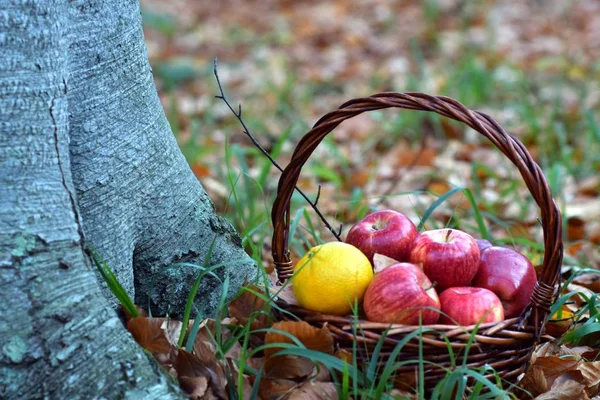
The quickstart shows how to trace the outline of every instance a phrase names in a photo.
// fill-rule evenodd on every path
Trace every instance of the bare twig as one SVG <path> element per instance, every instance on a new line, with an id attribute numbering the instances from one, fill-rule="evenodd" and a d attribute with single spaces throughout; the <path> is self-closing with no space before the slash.
<path id="1" fill-rule="evenodd" d="M 252 142 L 269 160 L 281 173 L 283 170 L 279 165 L 272 157 L 267 150 L 262 147 L 254 136 L 250 132 L 242 118 L 242 107 L 240 103 L 238 106 L 238 111 L 236 112 L 225 96 L 224 91 L 219 78 L 217 70 L 217 58 L 214 59 L 214 74 L 219 88 L 220 94 L 214 97 L 222 100 L 240 123 L 243 129 L 243 132 Z M 321 188 L 319 184 L 317 196 L 314 202 L 309 199 L 296 185 L 295 188 L 306 201 L 315 211 L 329 231 L 335 236 L 338 241 L 341 241 L 341 234 L 342 226 L 340 226 L 339 232 L 336 232 L 316 206 L 320 196 Z"/>

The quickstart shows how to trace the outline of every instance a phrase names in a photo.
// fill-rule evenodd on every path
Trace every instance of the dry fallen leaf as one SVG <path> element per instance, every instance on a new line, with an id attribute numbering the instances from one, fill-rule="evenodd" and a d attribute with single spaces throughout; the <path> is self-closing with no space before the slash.
<path id="1" fill-rule="evenodd" d="M 290 395 L 287 399 L 292 400 L 338 400 L 338 395 L 335 384 L 330 382 L 312 382 L 310 381 L 292 390 Z"/>
<path id="2" fill-rule="evenodd" d="M 208 380 L 205 376 L 191 377 L 184 376 L 179 378 L 179 382 L 183 390 L 188 393 L 190 399 L 195 400 L 203 400 L 208 388 Z"/>
<path id="3" fill-rule="evenodd" d="M 137 317 L 130 319 L 127 323 L 127 328 L 128 330 L 139 344 L 145 349 L 153 353 L 164 354 L 170 353 L 173 347 L 169 341 L 165 329 L 163 328 L 165 320 L 164 318 L 157 318 Z"/>
<path id="4" fill-rule="evenodd" d="M 586 362 L 580 363 L 579 368 L 583 376 L 583 378 L 586 388 L 586 393 L 590 396 L 594 396 L 598 395 L 600 383 L 600 361 L 595 361 L 593 362 Z"/>
<path id="5" fill-rule="evenodd" d="M 585 273 L 577 276 L 573 281 L 573 283 L 586 288 L 590 290 L 595 293 L 600 293 L 600 271 L 597 273 Z"/>
<path id="6" fill-rule="evenodd" d="M 412 391 L 404 391 L 396 389 L 392 389 L 389 393 L 390 396 L 395 399 L 410 400 L 419 400 L 417 394 L 416 394 Z"/>
<path id="7" fill-rule="evenodd" d="M 533 396 L 538 396 L 547 392 L 548 388 L 548 384 L 544 374 L 543 368 L 532 365 L 525 375 L 519 383 L 519 387 L 528 392 Z"/>
<path id="8" fill-rule="evenodd" d="M 587 302 L 585 298 L 591 298 L 594 294 L 594 292 L 587 288 L 573 283 L 571 283 L 565 288 L 565 292 L 576 293 L 570 298 L 577 306 L 576 310 L 578 309 Z"/>
<path id="9" fill-rule="evenodd" d="M 339 349 L 335 352 L 335 356 L 340 359 L 346 362 L 351 365 L 353 364 L 353 360 L 352 353 L 344 349 Z"/>
<path id="10" fill-rule="evenodd" d="M 584 219 L 577 217 L 571 217 L 567 219 L 567 240 L 571 242 L 580 240 L 584 239 L 585 235 L 585 225 L 586 221 Z"/>
<path id="11" fill-rule="evenodd" d="M 266 360 L 265 365 L 265 371 L 269 377 L 273 378 L 294 380 L 305 379 L 313 374 L 315 370 L 315 364 L 310 359 L 302 357 L 287 355 L 281 356 L 271 357 Z"/>
<path id="12" fill-rule="evenodd" d="M 267 400 L 273 400 L 285 398 L 293 388 L 294 388 L 299 384 L 296 382 L 291 380 L 279 379 L 274 379 L 267 377 L 263 377 L 260 382 L 259 391 L 259 395 L 262 399 Z"/>
<path id="13" fill-rule="evenodd" d="M 568 374 L 566 373 L 557 378 L 551 387 L 549 391 L 536 397 L 535 400 L 568 400 L 579 399 L 583 400 L 588 398 L 584 390 L 585 386 L 581 383 L 578 380 L 581 374 L 577 371 L 570 371 Z"/>
<path id="14" fill-rule="evenodd" d="M 265 340 L 266 344 L 283 343 L 293 343 L 292 339 L 288 336 L 275 331 L 283 331 L 296 337 L 306 348 L 322 352 L 329 354 L 333 354 L 333 338 L 330 332 L 325 328 L 318 329 L 303 321 L 284 321 L 273 324 L 271 332 L 267 333 Z M 279 347 L 265 349 L 265 356 L 268 358 L 281 349 Z"/>
<path id="15" fill-rule="evenodd" d="M 273 286 L 268 288 L 271 294 L 291 305 L 299 305 L 293 290 L 292 284 L 287 283 L 283 286 Z"/>
<path id="16" fill-rule="evenodd" d="M 241 325 L 246 325 L 251 318 L 253 318 L 250 327 L 251 330 L 266 328 L 269 326 L 269 319 L 268 311 L 265 300 L 258 296 L 256 293 L 260 293 L 263 294 L 263 291 L 254 286 L 245 286 L 241 294 L 232 300 L 228 306 L 228 310 L 230 315 L 238 320 Z"/>
<path id="17" fill-rule="evenodd" d="M 314 327 L 303 321 L 284 321 L 276 323 L 272 327 L 273 331 L 268 332 L 265 337 L 265 344 L 270 345 L 280 343 L 293 343 L 292 338 L 276 331 L 282 331 L 294 336 L 308 349 L 319 351 L 329 354 L 333 354 L 333 338 L 330 333 L 326 328 L 319 329 Z M 275 356 L 273 355 L 281 349 L 280 347 L 265 348 L 265 372 L 271 377 L 286 379 L 294 379 L 305 378 L 316 374 L 318 370 L 316 365 L 308 358 L 291 355 L 283 355 Z"/>
<path id="18" fill-rule="evenodd" d="M 219 375 L 223 372 L 218 371 L 210 367 L 196 356 L 179 348 L 175 364 L 175 368 L 178 379 L 183 388 L 190 393 L 201 390 L 203 380 L 190 378 L 196 378 L 203 377 L 207 380 L 209 387 L 217 398 L 222 399 L 226 398 L 225 385 Z M 183 385 L 190 385 L 187 388 Z"/>
<path id="19" fill-rule="evenodd" d="M 383 254 L 375 253 L 373 257 L 373 262 L 374 272 L 376 273 L 380 272 L 387 267 L 399 263 L 399 261 L 384 255 Z"/>
<path id="20" fill-rule="evenodd" d="M 127 310 L 126 308 L 121 305 L 120 304 L 120 308 L 123 313 L 124 313 L 125 319 L 127 321 L 128 321 L 133 318 L 134 318 Z M 148 315 L 146 311 L 139 306 L 138 305 L 134 305 L 139 314 L 138 317 L 148 317 Z"/>

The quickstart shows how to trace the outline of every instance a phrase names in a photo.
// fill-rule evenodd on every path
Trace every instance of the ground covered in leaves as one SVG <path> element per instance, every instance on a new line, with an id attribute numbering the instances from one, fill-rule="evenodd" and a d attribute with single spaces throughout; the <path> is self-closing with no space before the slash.
<path id="1" fill-rule="evenodd" d="M 597 394 L 599 378 L 595 347 L 600 345 L 596 300 L 600 285 L 600 153 L 600 3 L 594 0 L 533 2 L 493 1 L 464 2 L 459 0 L 419 1 L 340 0 L 335 2 L 245 1 L 198 2 L 142 0 L 147 46 L 162 100 L 185 156 L 217 207 L 238 227 L 248 252 L 272 274 L 270 212 L 280 172 L 254 147 L 225 103 L 213 96 L 220 94 L 213 73 L 213 59 L 219 57 L 219 75 L 229 102 L 242 105 L 242 117 L 257 141 L 285 167 L 297 142 L 322 115 L 350 99 L 385 91 L 416 91 L 453 97 L 472 109 L 486 112 L 524 143 L 543 170 L 563 214 L 565 250 L 563 296 L 556 322 L 549 324 L 547 334 L 560 340 L 539 347 L 523 385 L 541 399 L 592 397 Z M 492 145 L 466 126 L 414 111 L 388 110 L 363 114 L 343 123 L 322 143 L 304 168 L 299 185 L 313 200 L 320 190 L 318 206 L 332 226 L 342 225 L 342 238 L 354 222 L 373 209 L 391 208 L 403 212 L 418 223 L 433 203 L 442 200 L 425 222 L 425 229 L 452 226 L 522 251 L 540 268 L 543 249 L 538 210 L 515 168 Z M 296 261 L 314 243 L 335 240 L 301 197 L 293 197 L 292 217 L 298 224 L 289 246 Z M 222 378 L 199 370 L 203 380 L 194 381 L 194 391 L 203 381 L 210 390 Z M 306 381 L 326 387 L 324 380 L 312 379 L 295 381 L 294 390 L 309 390 Z M 178 355 L 158 350 L 175 365 Z M 248 377 L 239 379 L 245 389 Z M 227 356 L 217 362 L 227 364 Z"/>

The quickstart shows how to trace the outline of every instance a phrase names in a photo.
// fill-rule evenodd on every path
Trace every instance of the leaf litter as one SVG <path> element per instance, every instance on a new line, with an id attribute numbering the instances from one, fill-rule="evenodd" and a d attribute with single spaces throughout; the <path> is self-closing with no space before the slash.
<path id="1" fill-rule="evenodd" d="M 243 293 L 229 303 L 228 309 L 232 317 L 223 319 L 217 328 L 218 322 L 213 319 L 202 320 L 190 351 L 177 347 L 177 339 L 181 330 L 181 323 L 170 319 L 141 316 L 127 320 L 127 328 L 139 344 L 154 356 L 167 372 L 177 378 L 183 390 L 187 392 L 191 399 L 230 399 L 230 391 L 243 394 L 243 398 L 249 398 L 254 385 L 258 384 L 257 396 L 261 399 L 336 399 L 339 391 L 331 374 L 324 365 L 301 356 L 278 353 L 290 346 L 302 348 L 334 356 L 352 365 L 352 355 L 346 351 L 335 349 L 333 337 L 326 327 L 318 328 L 303 321 L 284 321 L 276 322 L 265 300 L 266 293 L 256 286 L 244 286 Z M 600 375 L 600 348 L 591 346 L 562 343 L 560 339 L 564 332 L 574 328 L 571 321 L 552 338 L 550 334 L 553 329 L 548 329 L 543 341 L 532 354 L 531 363 L 526 373 L 520 378 L 519 385 L 529 395 L 521 398 L 550 399 L 591 399 L 599 395 Z M 248 348 L 242 350 L 243 336 L 233 340 L 225 354 L 219 354 L 216 335 L 221 331 L 221 344 L 250 326 Z M 394 388 L 387 394 L 415 398 L 410 392 L 405 391 L 408 380 L 401 378 L 401 388 Z M 382 265 L 393 263 L 392 259 L 378 258 Z M 241 392 L 236 386 L 240 381 L 242 385 Z M 259 379 L 256 374 L 258 370 L 262 371 Z M 195 321 L 189 321 L 190 328 Z"/>
<path id="2" fill-rule="evenodd" d="M 187 79 L 174 75 L 183 64 L 196 71 L 208 68 L 216 55 L 221 59 L 224 85 L 244 101 L 263 133 L 259 138 L 269 149 L 290 125 L 295 126 L 277 161 L 286 166 L 295 144 L 310 123 L 348 99 L 386 90 L 404 91 L 419 74 L 417 91 L 450 95 L 493 116 L 524 142 L 537 161 L 547 159 L 557 148 L 572 148 L 571 165 L 547 165 L 544 172 L 560 178 L 558 202 L 564 214 L 566 236 L 563 278 L 578 274 L 560 291 L 562 296 L 573 294 L 546 325 L 546 341 L 537 348 L 522 381 L 538 399 L 591 398 L 598 395 L 598 336 L 593 332 L 579 337 L 577 344 L 564 341 L 580 328 L 597 322 L 591 312 L 600 283 L 600 225 L 600 177 L 597 167 L 585 176 L 578 176 L 586 148 L 598 154 L 599 144 L 584 137 L 586 111 L 596 117 L 600 108 L 597 61 L 600 57 L 600 7 L 597 1 L 585 0 L 569 5 L 561 1 L 537 2 L 486 1 L 463 9 L 460 1 L 440 0 L 437 18 L 417 1 L 396 2 L 343 0 L 332 4 L 266 0 L 247 8 L 186 0 L 169 5 L 153 0 L 142 0 L 142 6 L 173 17 L 172 32 L 146 26 L 146 35 L 151 63 L 159 65 L 157 79 L 161 99 L 168 110 L 176 99 L 179 144 L 197 149 L 185 154 L 219 210 L 228 210 L 230 191 L 218 174 L 224 162 L 222 151 L 197 151 L 203 148 L 221 149 L 226 143 L 248 144 L 228 111 L 215 99 L 212 79 Z M 479 188 L 477 209 L 502 218 L 502 222 L 485 217 L 491 236 L 508 240 L 519 238 L 534 245 L 542 242 L 537 210 L 524 186 L 512 188 L 519 175 L 493 147 L 480 141 L 471 129 L 443 120 L 439 124 L 427 116 L 401 128 L 377 115 L 362 115 L 340 126 L 330 141 L 338 151 L 318 150 L 310 162 L 327 167 L 337 182 L 304 174 L 299 182 L 309 191 L 321 187 L 320 207 L 335 225 L 344 224 L 343 235 L 367 208 L 384 206 L 404 211 L 416 221 L 439 196 L 458 186 Z M 229 395 L 212 387 L 229 374 L 242 373 L 243 393 L 248 395 L 256 377 L 237 368 L 242 352 L 239 342 L 224 355 L 218 354 L 215 342 L 217 320 L 204 320 L 190 353 L 181 353 L 179 379 L 195 399 Z M 259 381 L 261 398 L 269 398 L 271 391 L 282 397 L 331 395 L 332 382 L 319 375 L 321 369 L 305 361 L 261 350 L 244 362 L 255 370 L 271 371 Z M 249 347 L 255 349 L 274 339 L 262 330 L 272 328 L 275 322 L 258 287 L 248 287 L 227 307 L 231 318 L 223 322 L 234 330 L 222 329 L 221 334 L 231 339 L 233 333 L 250 323 Z M 141 316 L 127 322 L 132 335 L 172 373 L 178 375 L 177 321 Z M 469 220 L 474 207 L 457 193 L 433 212 L 427 227 Z M 565 144 L 537 142 L 536 130 L 553 130 L 560 123 L 578 135 L 569 135 Z M 491 84 L 482 88 L 492 95 L 481 97 L 457 91 L 458 82 L 476 79 L 479 70 Z M 526 123 L 517 84 L 520 75 L 525 74 L 536 118 Z M 324 335 L 297 323 L 281 329 L 312 345 L 315 336 Z M 295 304 L 291 285 L 269 288 L 267 294 Z M 263 195 L 273 197 L 279 173 L 271 169 Z M 540 251 L 513 242 L 516 249 L 528 249 L 530 258 L 540 264 Z M 248 175 L 255 178 L 261 170 L 249 160 Z M 205 134 L 194 133 L 194 120 L 202 121 Z M 263 260 L 271 259 L 269 242 L 262 248 Z M 451 63 L 471 75 L 453 75 Z M 336 357 L 351 361 L 351 355 L 337 350 Z M 477 49 L 472 63 L 462 56 Z M 294 108 L 295 115 L 278 111 L 284 107 Z M 357 201 L 352 196 L 359 187 L 362 191 Z M 293 261 L 303 255 L 292 249 Z M 274 267 L 266 262 L 266 271 L 272 274 Z M 276 340 L 289 340 L 289 336 L 279 335 Z M 490 43 L 485 40 L 489 33 L 495 39 Z M 413 48 L 426 49 L 422 55 Z"/>

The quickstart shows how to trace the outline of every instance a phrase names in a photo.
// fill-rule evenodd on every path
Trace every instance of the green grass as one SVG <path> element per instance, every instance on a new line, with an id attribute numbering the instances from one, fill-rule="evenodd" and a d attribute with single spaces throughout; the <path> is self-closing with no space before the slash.
<path id="1" fill-rule="evenodd" d="M 235 222 L 243 237 L 243 242 L 258 261 L 260 247 L 271 239 L 270 208 L 274 197 L 272 165 L 254 150 L 235 145 L 225 145 L 226 177 L 231 193 L 225 215 Z M 498 243 L 520 247 L 527 253 L 540 253 L 544 247 L 530 238 L 511 235 L 511 224 L 503 221 L 502 215 L 495 212 L 495 204 L 486 200 L 482 212 L 478 206 L 482 188 L 477 176 L 477 168 L 485 170 L 494 182 L 502 197 L 512 199 L 520 208 L 523 216 L 532 200 L 519 195 L 520 180 L 504 180 L 488 165 L 474 165 L 472 174 L 473 188 L 453 187 L 426 208 L 419 210 L 421 217 L 420 230 L 427 226 L 439 226 L 439 221 L 429 220 L 436 208 L 459 196 L 464 196 L 471 206 L 468 210 L 455 209 L 452 225 Z M 417 366 L 421 379 L 424 373 L 425 362 L 421 359 L 399 361 L 395 359 L 410 337 L 409 335 L 397 345 L 381 370 L 376 368 L 377 362 L 370 362 L 367 367 L 346 363 L 335 357 L 305 349 L 301 343 L 288 344 L 277 354 L 302 356 L 324 365 L 334 374 L 342 399 L 353 398 L 357 399 L 384 398 L 391 388 L 395 370 L 402 365 L 413 364 Z M 574 163 L 574 144 L 570 144 L 561 114 L 552 114 L 550 122 L 541 122 L 533 116 L 530 103 L 512 105 L 525 115 L 533 145 L 542 150 L 540 161 L 554 193 L 559 197 L 566 178 L 565 173 L 578 177 L 584 176 L 599 165 L 596 155 L 587 150 L 584 154 L 587 172 Z M 476 369 L 469 368 L 458 360 L 470 351 L 469 345 L 463 354 L 457 355 L 457 363 L 435 387 L 431 399 L 492 399 L 512 398 L 508 391 L 510 385 L 505 382 L 487 365 Z M 290 236 L 290 249 L 299 256 L 315 243 L 325 242 L 322 227 L 316 225 L 310 209 L 298 195 L 292 197 Z M 489 98 L 489 87 L 482 77 L 489 73 L 470 58 L 461 63 L 462 68 L 456 77 L 461 85 L 457 97 L 466 99 L 465 104 L 484 104 L 488 101 L 498 104 L 503 99 Z M 419 130 L 425 120 L 423 114 L 402 112 L 381 124 L 386 140 L 376 138 L 366 144 L 367 148 L 389 148 L 398 138 L 399 132 L 409 132 L 408 138 L 416 144 Z M 600 329 L 595 295 L 576 317 L 587 319 L 563 338 L 566 342 L 580 344 Z M 308 162 L 303 173 L 339 190 L 343 185 L 343 170 L 317 162 Z M 335 200 L 359 218 L 369 210 L 367 199 L 361 188 L 354 188 L 348 198 L 341 197 Z M 286 140 L 293 141 L 297 139 L 289 128 L 284 131 L 274 148 L 274 155 L 279 155 Z M 584 137 L 589 138 L 597 134 L 597 122 L 589 113 L 586 120 L 578 122 L 589 127 Z M 347 160 L 340 153 L 329 152 L 338 167 L 347 165 Z M 492 237 L 489 226 L 505 228 L 506 237 Z M 247 349 L 249 330 L 242 329 L 240 339 Z M 441 132 L 439 121 L 430 118 L 434 123 L 435 136 Z M 424 398 L 422 378 L 415 391 Z M 263 370 L 255 371 L 247 369 L 259 379 L 265 374 Z M 543 134 L 552 135 L 555 145 L 549 145 Z M 251 356 L 252 352 L 243 355 L 239 366 L 244 370 L 244 359 Z M 384 121 L 383 114 L 374 113 L 374 119 Z M 416 330 L 411 336 L 421 335 L 426 330 Z M 474 381 L 469 389 L 466 384 L 468 377 Z M 261 172 L 253 175 L 251 164 Z M 374 361 L 379 357 L 377 348 L 372 356 Z M 289 93 L 280 97 L 286 99 Z M 569 300 L 565 298 L 556 304 Z"/>
<path id="2" fill-rule="evenodd" d="M 256 61 L 259 71 L 246 79 L 250 89 L 224 88 L 233 104 L 244 103 L 244 121 L 260 143 L 284 166 L 294 147 L 316 118 L 347 100 L 386 90 L 403 91 L 422 91 L 431 87 L 431 79 L 437 79 L 434 93 L 454 97 L 473 110 L 483 109 L 536 153 L 536 158 L 547 178 L 553 194 L 564 205 L 564 190 L 570 178 L 576 181 L 597 175 L 600 170 L 600 121 L 598 108 L 587 108 L 582 100 L 575 109 L 565 107 L 560 96 L 542 96 L 542 89 L 570 89 L 578 99 L 588 98 L 589 82 L 600 76 L 600 63 L 590 69 L 586 80 L 569 78 L 572 60 L 547 58 L 526 69 L 504 60 L 501 54 L 492 54 L 494 38 L 487 35 L 487 42 L 477 46 L 464 42 L 448 59 L 436 60 L 431 54 L 439 49 L 440 43 L 435 30 L 443 15 L 436 1 L 423 1 L 422 9 L 427 29 L 425 35 L 407 38 L 411 67 L 401 87 L 377 68 L 362 82 L 345 82 L 335 77 L 330 80 L 303 80 L 299 69 L 284 57 L 277 59 L 284 76 L 277 81 L 271 77 L 271 64 L 264 60 Z M 270 210 L 275 196 L 279 174 L 267 159 L 245 138 L 240 139 L 240 128 L 235 118 L 218 113 L 219 100 L 214 100 L 201 115 L 187 116 L 178 114 L 175 97 L 191 78 L 204 83 L 209 95 L 218 93 L 212 74 L 212 66 L 209 61 L 205 68 L 191 68 L 188 64 L 164 63 L 156 70 L 157 79 L 163 83 L 169 96 L 168 117 L 175 134 L 181 137 L 188 132 L 189 139 L 181 141 L 183 151 L 190 164 L 201 162 L 209 166 L 212 178 L 224 184 L 228 197 L 216 200 L 218 211 L 232 222 L 241 234 L 244 248 L 261 265 L 272 234 Z M 360 154 L 347 154 L 342 150 L 352 142 L 338 140 L 334 131 L 321 145 L 320 157 L 315 155 L 304 167 L 301 175 L 310 181 L 307 194 L 315 199 L 318 185 L 332 189 L 333 197 L 321 198 L 320 204 L 333 204 L 327 217 L 348 225 L 364 216 L 382 193 L 376 189 L 346 184 L 355 172 L 369 169 L 371 180 L 375 180 L 380 156 L 404 139 L 417 151 L 424 135 L 442 142 L 446 137 L 440 116 L 412 111 L 385 110 L 369 113 L 373 124 L 360 146 Z M 389 196 L 429 197 L 429 201 L 416 201 L 411 210 L 420 218 L 419 228 L 451 226 L 491 240 L 496 244 L 514 246 L 529 255 L 541 255 L 544 246 L 535 238 L 515 233 L 515 225 L 525 217 L 534 199 L 519 192 L 524 186 L 521 179 L 504 178 L 500 171 L 515 168 L 506 160 L 500 165 L 473 163 L 468 187 L 453 185 L 446 193 L 434 195 L 419 187 L 402 188 Z M 390 361 L 383 370 L 375 370 L 376 363 L 370 363 L 366 370 L 308 351 L 296 342 L 281 351 L 316 359 L 338 373 L 341 398 L 366 398 L 389 389 L 389 378 L 375 383 L 375 375 L 382 374 L 391 377 L 401 361 Z M 313 245 L 332 239 L 303 199 L 296 192 L 291 199 L 289 246 L 293 254 L 300 256 Z M 499 387 L 507 388 L 489 368 L 473 370 L 466 368 L 457 361 L 456 368 L 437 384 L 433 398 L 442 399 L 455 388 L 463 395 L 465 378 L 471 376 L 477 383 L 467 398 L 486 398 L 477 391 L 487 387 L 498 399 L 505 395 Z M 589 343 L 600 328 L 596 295 L 575 315 L 581 323 L 562 339 L 569 343 Z M 282 27 L 281 32 L 258 36 L 242 28 L 225 30 L 227 44 L 244 44 L 252 50 L 271 45 L 275 47 L 291 40 L 289 29 Z M 471 23 L 486 6 L 485 0 L 461 8 L 462 33 L 467 37 Z M 503 203 L 484 197 L 484 191 L 490 188 L 518 209 L 518 215 L 509 221 L 503 214 Z M 145 23 L 152 25 L 172 38 L 175 28 L 172 20 L 145 14 Z M 234 334 L 249 353 L 248 338 L 251 332 L 245 327 Z M 450 221 L 435 220 L 434 213 L 444 207 L 452 211 Z M 590 266 L 585 260 L 568 259 L 570 265 L 578 265 L 573 277 Z M 244 363 L 251 354 L 243 352 L 239 367 L 261 378 L 264 371 L 251 371 Z M 234 71 L 244 68 L 240 62 L 221 59 L 222 65 Z M 572 298 L 566 294 L 552 308 L 553 313 Z M 224 142 L 209 141 L 216 131 L 225 134 Z M 453 121 L 450 125 L 464 135 L 464 126 Z M 460 198 L 466 198 L 471 207 L 458 207 Z M 436 177 L 445 180 L 445 171 L 435 170 Z M 423 360 L 410 360 L 423 371 Z M 477 172 L 485 172 L 488 177 L 483 183 Z M 126 302 L 115 284 L 115 293 Z"/>

